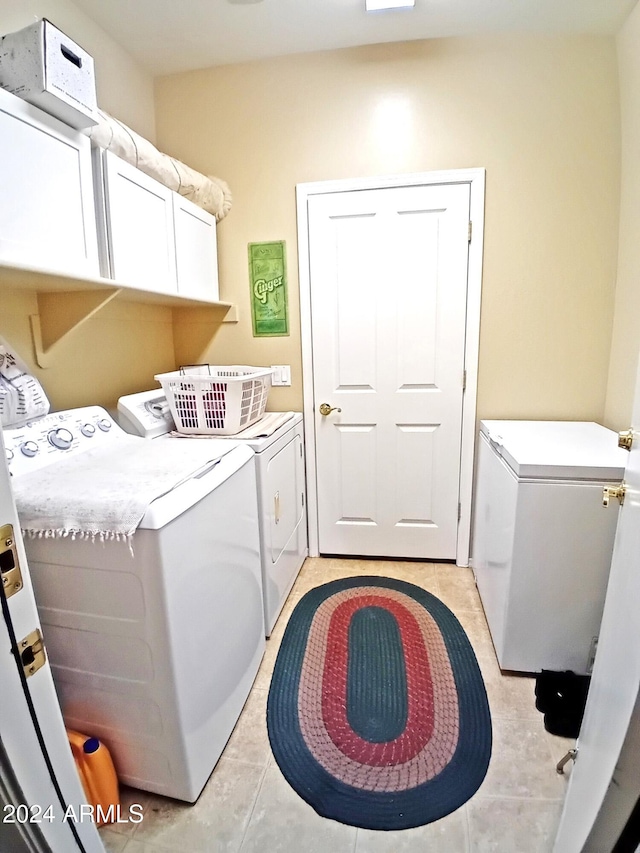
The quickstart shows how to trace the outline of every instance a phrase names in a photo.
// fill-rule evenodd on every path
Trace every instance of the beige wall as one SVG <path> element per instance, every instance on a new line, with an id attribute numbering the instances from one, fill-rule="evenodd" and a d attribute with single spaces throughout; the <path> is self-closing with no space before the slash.
<path id="1" fill-rule="evenodd" d="M 219 227 L 221 296 L 239 304 L 240 323 L 222 328 L 208 354 L 211 362 L 290 363 L 293 367 L 293 388 L 272 390 L 270 409 L 302 405 L 296 245 L 295 184 L 300 182 L 394 173 L 472 167 L 487 168 L 486 219 L 478 415 L 496 417 L 601 419 L 604 411 L 615 280 L 619 199 L 619 118 L 615 40 L 602 37 L 508 37 L 425 41 L 302 55 L 216 68 L 159 79 L 156 84 L 156 117 L 159 147 L 204 172 L 218 174 L 230 182 L 235 206 Z M 248 242 L 285 238 L 287 243 L 292 325 L 290 338 L 254 339 L 251 332 L 246 255 Z"/>
<path id="2" fill-rule="evenodd" d="M 199 170 L 228 179 L 235 199 L 231 213 L 219 226 L 221 293 L 239 306 L 240 323 L 224 325 L 204 355 L 212 362 L 289 363 L 293 368 L 293 388 L 272 390 L 271 409 L 302 406 L 294 185 L 299 182 L 382 174 L 484 166 L 488 171 L 478 416 L 603 419 L 615 284 L 619 198 L 619 120 L 615 40 L 597 37 L 489 37 L 416 42 L 305 55 L 210 69 L 156 81 L 157 146 Z M 38 373 L 57 408 L 97 401 L 112 406 L 119 394 L 154 386 L 153 373 L 173 367 L 174 345 L 168 309 L 112 304 L 62 344 L 51 369 Z M 66 0 L 2 0 L 0 30 L 10 31 L 44 14 L 96 56 L 100 105 L 152 139 L 153 107 L 148 97 L 150 80 L 110 38 Z M 285 238 L 289 265 L 291 337 L 254 340 L 251 333 L 246 250 L 247 242 Z M 640 135 L 629 136 L 638 81 L 637 12 L 619 38 L 626 146 L 630 152 Z M 4 290 L 0 330 L 34 364 L 27 316 L 35 311 L 34 295 Z M 606 413 L 611 422 L 622 417 L 629 390 L 612 375 Z M 613 349 L 627 349 L 637 330 L 626 328 L 633 319 L 620 303 Z M 621 245 L 621 292 L 632 287 L 633 265 L 624 279 L 624 251 Z M 116 353 L 116 368 L 109 373 L 104 357 Z M 623 195 L 623 217 L 634 196 Z M 630 235 L 625 244 L 629 256 L 636 242 Z M 634 224 L 629 214 L 625 220 L 631 236 Z"/>
<path id="3" fill-rule="evenodd" d="M 620 86 L 622 151 L 620 227 L 617 283 L 608 388 L 606 402 L 605 423 L 615 429 L 627 429 L 630 424 L 640 341 L 640 5 L 637 5 L 617 37 Z"/>
<path id="4" fill-rule="evenodd" d="M 167 308 L 119 303 L 111 303 L 58 346 L 49 369 L 42 370 L 36 367 L 28 315 L 37 313 L 36 293 L 11 288 L 11 280 L 3 277 L 0 295 L 0 334 L 11 342 L 41 381 L 55 409 L 97 403 L 113 408 L 121 394 L 157 386 L 152 377 L 157 372 L 174 368 L 174 355 L 171 313 Z M 68 0 L 0 0 L 0 34 L 14 31 L 44 16 L 95 57 L 98 105 L 152 140 L 155 136 L 153 85 L 151 76 L 143 70 L 103 31 Z"/>

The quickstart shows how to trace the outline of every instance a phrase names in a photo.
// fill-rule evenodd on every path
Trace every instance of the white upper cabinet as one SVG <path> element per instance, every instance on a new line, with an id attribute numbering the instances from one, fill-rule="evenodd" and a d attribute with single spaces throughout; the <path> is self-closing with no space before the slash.
<path id="1" fill-rule="evenodd" d="M 116 291 L 124 298 L 175 305 L 232 306 L 219 302 L 216 227 L 216 218 L 112 153 L 91 147 L 90 138 L 0 87 L 0 285 L 59 292 L 79 290 Z"/>
<path id="2" fill-rule="evenodd" d="M 207 301 L 219 299 L 217 255 L 216 218 L 186 198 L 173 193 L 173 205 L 178 293 L 183 296 Z"/>
<path id="3" fill-rule="evenodd" d="M 99 202 L 99 220 L 104 218 L 107 258 L 103 258 L 103 274 L 129 285 L 162 293 L 177 293 L 176 265 L 173 218 L 173 192 L 138 169 L 109 152 L 94 153 L 96 165 L 102 160 L 102 182 L 97 170 L 96 190 Z M 100 205 L 100 189 L 104 190 L 104 204 Z"/>
<path id="4" fill-rule="evenodd" d="M 99 230 L 102 260 L 102 274 L 132 287 L 138 287 L 158 293 L 172 294 L 205 302 L 213 302 L 219 300 L 217 261 L 216 223 L 215 217 L 110 152 L 96 149 L 94 153 Z"/>
<path id="5" fill-rule="evenodd" d="M 0 89 L 0 263 L 89 276 L 99 276 L 99 267 L 92 176 L 90 143 L 87 137 L 10 93 Z"/>

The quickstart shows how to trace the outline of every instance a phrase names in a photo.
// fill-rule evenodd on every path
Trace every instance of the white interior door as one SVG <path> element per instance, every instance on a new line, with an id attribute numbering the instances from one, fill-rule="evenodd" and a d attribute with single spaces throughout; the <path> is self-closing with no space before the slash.
<path id="1" fill-rule="evenodd" d="M 578 740 L 578 756 L 572 771 L 560 825 L 554 848 L 555 853 L 601 853 L 612 849 L 631 809 L 640 795 L 637 756 L 638 729 L 640 725 L 640 567 L 640 372 L 639 368 L 633 415 L 634 438 L 625 473 L 626 496 L 620 512 L 598 646 L 585 713 Z"/>
<path id="2" fill-rule="evenodd" d="M 459 504 L 470 206 L 469 183 L 451 183 L 329 193 L 309 198 L 308 217 L 319 547 L 320 553 L 441 559 L 455 559 Z M 322 403 L 336 408 L 329 415 L 321 414 Z"/>
<path id="3" fill-rule="evenodd" d="M 2 688 L 0 707 L 0 729 L 2 733 L 2 758 L 10 765 L 0 770 L 3 786 L 7 777 L 13 778 L 20 791 L 10 791 L 4 798 L 0 832 L 0 851 L 15 849 L 4 838 L 10 832 L 37 846 L 28 849 L 45 849 L 30 837 L 32 829 L 38 834 L 40 844 L 48 844 L 52 853 L 105 853 L 97 828 L 86 815 L 80 820 L 82 806 L 87 806 L 85 797 L 67 739 L 48 661 L 25 680 L 19 669 L 12 649 L 40 625 L 17 515 L 11 492 L 2 432 L 0 428 L 0 527 L 6 535 L 0 544 L 0 564 L 4 588 L 18 590 L 8 598 L 3 597 L 0 621 L 0 681 Z M 15 544 L 8 548 L 7 526 L 11 526 L 10 537 Z M 19 582 L 14 565 L 21 571 L 21 588 L 14 585 Z"/>

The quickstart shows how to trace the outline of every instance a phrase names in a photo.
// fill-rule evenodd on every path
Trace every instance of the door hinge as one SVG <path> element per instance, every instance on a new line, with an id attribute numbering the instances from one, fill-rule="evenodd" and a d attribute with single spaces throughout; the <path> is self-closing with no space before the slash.
<path id="1" fill-rule="evenodd" d="M 19 642 L 18 650 L 20 655 L 25 676 L 28 678 L 40 669 L 46 662 L 46 655 L 44 643 L 42 635 L 39 629 L 36 629 Z"/>
<path id="2" fill-rule="evenodd" d="M 592 673 L 596 655 L 598 643 L 598 636 L 594 636 L 591 643 L 587 666 L 587 674 L 591 675 Z"/>
<path id="3" fill-rule="evenodd" d="M 461 515 L 462 511 L 461 502 L 458 502 L 458 507 L 457 518 L 459 522 L 461 519 Z"/>
<path id="4" fill-rule="evenodd" d="M 472 238 L 472 221 L 469 221 L 468 224 L 468 242 L 471 242 Z"/>
<path id="5" fill-rule="evenodd" d="M 626 450 L 630 451 L 633 443 L 634 437 L 634 431 L 631 427 L 630 429 L 623 431 L 619 432 L 618 437 L 618 447 Z"/>
<path id="6" fill-rule="evenodd" d="M 2 578 L 2 584 L 6 599 L 20 591 L 23 587 L 23 583 L 15 541 L 13 526 L 10 524 L 0 526 L 0 571 Z"/>
<path id="7" fill-rule="evenodd" d="M 618 500 L 621 507 L 623 505 L 626 492 L 626 485 L 624 482 L 617 486 L 612 486 L 604 487 L 602 503 L 604 507 L 608 507 L 611 499 L 614 498 Z"/>
<path id="8" fill-rule="evenodd" d="M 462 387 L 463 392 L 466 391 L 467 381 L 467 373 L 466 368 L 463 372 Z"/>

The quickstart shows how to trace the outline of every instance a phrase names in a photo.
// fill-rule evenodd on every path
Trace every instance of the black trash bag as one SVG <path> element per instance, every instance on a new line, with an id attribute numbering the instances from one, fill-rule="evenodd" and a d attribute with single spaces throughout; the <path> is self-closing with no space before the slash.
<path id="1" fill-rule="evenodd" d="M 577 675 L 571 671 L 558 672 L 543 670 L 536 678 L 535 694 L 537 710 L 544 714 L 544 725 L 546 730 L 555 735 L 577 739 L 584 713 L 591 676 Z"/>

